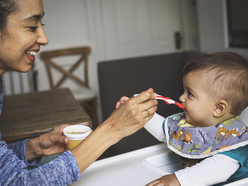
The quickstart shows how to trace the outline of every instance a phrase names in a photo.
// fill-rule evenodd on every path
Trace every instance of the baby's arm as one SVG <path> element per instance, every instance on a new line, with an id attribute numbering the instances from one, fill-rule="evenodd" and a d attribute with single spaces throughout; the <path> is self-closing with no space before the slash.
<path id="1" fill-rule="evenodd" d="M 213 185 L 219 183 L 224 182 L 232 175 L 236 172 L 239 167 L 239 162 L 227 156 L 221 154 L 217 154 L 209 158 L 207 158 L 199 163 L 191 167 L 188 167 L 184 169 L 175 172 L 175 174 L 178 180 L 182 186 L 185 185 L 197 186 L 206 185 Z"/>
<path id="2" fill-rule="evenodd" d="M 164 117 L 156 113 L 155 113 L 152 119 L 149 120 L 144 127 L 144 128 L 156 138 L 160 141 L 165 142 L 166 138 L 165 140 L 165 133 L 164 135 L 162 125 L 165 119 Z"/>
<path id="3" fill-rule="evenodd" d="M 193 166 L 177 171 L 173 174 L 166 175 L 148 184 L 147 186 L 151 186 L 155 185 L 159 183 L 160 186 L 174 186 L 179 185 L 184 186 L 188 185 L 193 186 L 198 186 L 213 185 L 218 183 L 225 182 L 230 176 L 234 174 L 239 167 L 239 162 L 227 156 L 219 154 L 217 154 L 200 162 Z"/>

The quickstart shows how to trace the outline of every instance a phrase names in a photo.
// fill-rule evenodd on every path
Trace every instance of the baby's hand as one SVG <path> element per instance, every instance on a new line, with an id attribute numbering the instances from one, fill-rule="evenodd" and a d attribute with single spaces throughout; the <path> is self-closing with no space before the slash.
<path id="1" fill-rule="evenodd" d="M 129 98 L 125 96 L 121 97 L 120 99 L 116 104 L 116 108 L 117 108 L 122 104 L 128 100 Z"/>
<path id="2" fill-rule="evenodd" d="M 153 181 L 146 185 L 147 186 L 180 186 L 180 184 L 175 175 L 176 174 L 168 174 L 170 175 L 166 175 L 158 179 Z"/>

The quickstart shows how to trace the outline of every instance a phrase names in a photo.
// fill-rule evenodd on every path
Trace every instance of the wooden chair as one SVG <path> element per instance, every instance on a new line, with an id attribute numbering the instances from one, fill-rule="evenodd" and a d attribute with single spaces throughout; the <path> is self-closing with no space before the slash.
<path id="1" fill-rule="evenodd" d="M 97 96 L 96 92 L 91 89 L 89 85 L 88 78 L 88 57 L 91 51 L 90 47 L 80 47 L 76 48 L 72 48 L 55 50 L 51 51 L 41 52 L 40 55 L 41 58 L 45 63 L 46 68 L 48 75 L 50 86 L 51 89 L 55 89 L 63 87 L 67 87 L 70 88 L 75 98 L 86 111 L 89 115 L 92 121 L 93 128 L 96 128 L 98 124 L 97 111 Z M 57 78 L 56 83 L 53 79 Z"/>
<path id="2" fill-rule="evenodd" d="M 4 95 L 15 95 L 29 93 L 37 91 L 37 85 L 36 81 L 37 71 L 32 68 L 29 72 L 25 73 L 22 73 L 14 71 L 9 71 L 5 72 L 2 76 L 2 80 L 3 86 Z"/>

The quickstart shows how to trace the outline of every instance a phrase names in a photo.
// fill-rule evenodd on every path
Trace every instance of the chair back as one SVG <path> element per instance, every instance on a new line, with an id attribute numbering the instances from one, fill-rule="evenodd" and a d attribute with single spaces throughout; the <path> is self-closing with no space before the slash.
<path id="1" fill-rule="evenodd" d="M 3 86 L 4 95 L 15 95 L 20 94 L 29 93 L 37 91 L 37 86 L 36 81 L 37 71 L 32 68 L 29 72 L 25 73 L 22 73 L 14 71 L 9 71 L 5 72 L 2 76 L 2 80 Z"/>
<path id="2" fill-rule="evenodd" d="M 60 88 L 65 81 L 68 78 L 80 85 L 89 88 L 88 75 L 88 57 L 91 51 L 90 47 L 84 46 L 86 47 L 71 48 L 55 50 L 50 51 L 42 52 L 40 54 L 41 59 L 45 62 L 45 64 L 48 75 L 50 87 L 51 89 L 55 89 Z M 76 75 L 75 70 L 81 65 L 79 64 L 83 64 L 84 70 L 84 75 L 80 77 L 80 75 Z M 57 78 L 56 82 L 54 81 L 54 77 L 53 68 L 62 74 L 62 76 L 58 77 Z M 64 61 L 67 59 L 64 57 L 71 57 L 69 56 L 79 57 L 72 65 L 71 63 L 71 59 L 68 61 Z M 64 67 L 69 64 L 70 62 L 70 66 L 68 70 Z"/>

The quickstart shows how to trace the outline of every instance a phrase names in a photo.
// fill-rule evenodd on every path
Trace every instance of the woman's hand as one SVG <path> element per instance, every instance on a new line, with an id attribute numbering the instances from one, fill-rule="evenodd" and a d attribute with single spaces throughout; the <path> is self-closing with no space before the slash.
<path id="1" fill-rule="evenodd" d="M 166 175 L 156 180 L 151 182 L 152 183 L 150 183 L 145 186 L 180 186 L 180 184 L 175 175 L 176 174 L 168 174 L 170 175 Z"/>
<path id="2" fill-rule="evenodd" d="M 156 95 L 153 90 L 154 89 L 149 89 L 146 91 L 142 92 L 142 93 L 135 97 L 129 98 L 125 96 L 123 97 L 117 102 L 116 107 L 117 108 L 106 121 L 112 123 L 112 127 L 118 131 L 123 133 L 123 137 L 130 135 L 140 129 L 144 126 L 146 122 L 150 120 L 157 109 L 157 105 L 158 103 L 156 99 Z"/>
<path id="3" fill-rule="evenodd" d="M 120 99 L 116 104 L 116 108 L 118 108 L 118 107 L 129 99 L 129 97 L 125 96 L 121 97 Z M 157 94 L 153 92 L 153 89 L 151 88 L 146 91 L 153 93 L 153 95 L 156 99 Z"/>
<path id="4" fill-rule="evenodd" d="M 116 109 L 107 120 L 97 127 L 95 131 L 90 135 L 81 143 L 77 146 L 71 150 L 71 151 L 75 158 L 79 167 L 81 173 L 97 159 L 103 152 L 123 138 L 134 133 L 145 125 L 148 120 L 150 120 L 157 109 L 157 105 L 158 103 L 155 97 L 152 89 L 147 90 L 138 95 L 127 100 Z"/>
<path id="5" fill-rule="evenodd" d="M 64 152 L 67 150 L 66 144 L 67 144 L 69 139 L 63 135 L 63 129 L 70 125 L 68 125 L 65 124 L 60 126 L 51 132 L 50 133 L 46 133 L 40 136 L 27 141 L 25 145 L 26 155 L 28 161 L 29 161 L 36 158 L 44 156 L 48 156 Z"/>

